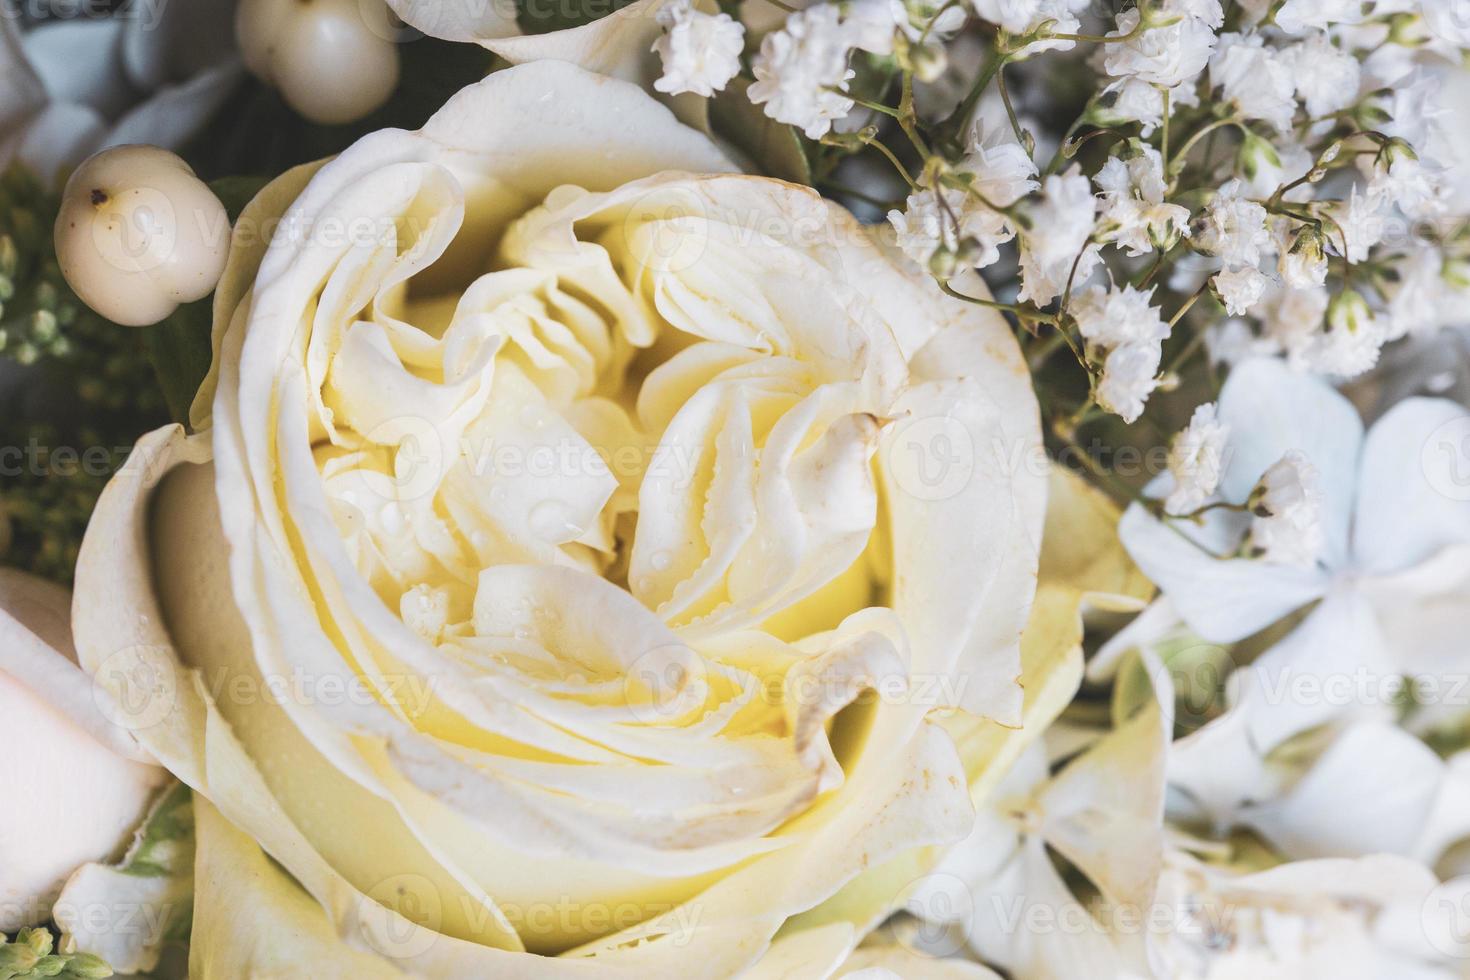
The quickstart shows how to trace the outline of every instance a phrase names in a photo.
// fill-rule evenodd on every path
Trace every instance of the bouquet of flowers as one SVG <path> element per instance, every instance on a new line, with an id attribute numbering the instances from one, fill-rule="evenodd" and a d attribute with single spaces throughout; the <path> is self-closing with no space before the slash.
<path id="1" fill-rule="evenodd" d="M 0 9 L 0 714 L 10 788 L 0 812 L 0 978 L 551 977 L 1470 978 L 1470 533 L 1470 2 L 1438 0 L 181 0 L 82 3 L 41 0 Z"/>

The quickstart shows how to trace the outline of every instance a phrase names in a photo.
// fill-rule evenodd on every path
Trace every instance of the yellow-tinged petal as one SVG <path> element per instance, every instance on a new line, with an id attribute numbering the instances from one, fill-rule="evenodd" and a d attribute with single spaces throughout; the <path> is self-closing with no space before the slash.
<path id="1" fill-rule="evenodd" d="M 971 795 L 977 807 L 984 807 L 1022 752 L 1038 738 L 1072 699 L 1083 678 L 1083 611 L 1086 604 L 1133 609 L 1147 601 L 1153 588 L 1134 567 L 1118 541 L 1115 530 L 1121 512 L 1106 497 L 1073 473 L 1053 468 L 1042 543 L 1040 580 L 1021 643 L 1021 684 L 1024 694 L 1020 726 L 1011 727 L 961 712 L 950 713 L 938 722 L 953 736 L 964 764 Z M 846 922 L 865 934 L 898 908 L 945 854 L 945 846 L 912 850 L 864 873 L 823 904 L 788 921 L 782 935 Z M 1124 887 L 1131 897 L 1138 889 Z"/>
<path id="2" fill-rule="evenodd" d="M 309 894 L 276 865 L 250 836 L 237 829 L 205 799 L 196 795 L 194 802 L 197 838 L 194 905 L 189 974 L 195 980 L 234 980 L 241 977 L 269 977 L 281 980 L 372 980 L 398 978 L 403 974 L 380 957 L 344 946 L 322 911 Z"/>

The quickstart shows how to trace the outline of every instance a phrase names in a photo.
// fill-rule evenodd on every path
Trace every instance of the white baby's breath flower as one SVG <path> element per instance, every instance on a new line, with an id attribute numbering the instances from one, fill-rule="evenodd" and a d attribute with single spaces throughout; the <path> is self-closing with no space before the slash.
<path id="1" fill-rule="evenodd" d="M 1136 78 L 1129 76 L 1113 82 L 1104 89 L 1105 108 L 1096 115 L 1101 124 L 1118 124 L 1135 121 L 1142 125 L 1141 136 L 1149 138 L 1163 122 L 1163 100 L 1161 92 L 1153 86 Z"/>
<path id="2" fill-rule="evenodd" d="M 1364 322 L 1357 330 L 1333 326 L 1316 338 L 1306 355 L 1312 370 L 1317 373 L 1343 379 L 1354 378 L 1373 368 L 1377 363 L 1383 346 L 1387 339 L 1387 325 L 1377 317 Z"/>
<path id="3" fill-rule="evenodd" d="M 1352 105 L 1357 99 L 1361 81 L 1361 64 L 1352 54 L 1335 46 L 1326 33 L 1315 33 L 1306 40 L 1287 49 L 1283 56 L 1288 59 L 1295 82 L 1295 91 L 1302 100 L 1310 116 L 1322 117 Z"/>
<path id="4" fill-rule="evenodd" d="M 1081 26 L 1077 14 L 1088 6 L 1088 0 L 969 0 L 978 17 L 1000 26 L 1011 35 L 1024 35 L 1033 33 L 1049 21 L 1051 31 L 1058 33 L 1076 33 Z M 1027 48 L 1028 54 L 1050 49 L 1066 50 L 1075 46 L 1071 40 L 1037 42 Z"/>
<path id="5" fill-rule="evenodd" d="M 1288 246 L 1281 248 L 1278 263 L 1278 273 L 1287 285 L 1297 290 L 1324 285 L 1328 271 L 1328 262 L 1320 234 L 1309 228 L 1304 228 Z"/>
<path id="6" fill-rule="evenodd" d="M 1049 302 L 1063 292 L 1069 277 L 1076 283 L 1084 282 L 1100 260 L 1097 245 L 1088 243 L 1093 231 L 1097 204 L 1086 177 L 1075 166 L 1065 174 L 1046 177 L 1041 190 L 1042 200 L 1030 210 L 1031 229 L 1023 235 L 1021 254 L 1022 278 L 1021 299 L 1040 304 Z"/>
<path id="7" fill-rule="evenodd" d="M 1163 92 L 1156 87 L 1129 75 L 1105 87 L 1103 94 L 1112 97 L 1109 105 L 1097 111 L 1097 121 L 1103 124 L 1116 124 L 1135 121 L 1141 124 L 1141 136 L 1148 139 L 1162 123 L 1164 112 Z M 1169 92 L 1169 105 L 1171 113 L 1182 106 L 1198 106 L 1198 96 L 1194 86 L 1182 85 Z"/>
<path id="8" fill-rule="evenodd" d="M 1287 355 L 1288 362 L 1294 369 L 1304 371 L 1311 369 L 1308 354 L 1321 331 L 1330 300 L 1328 291 L 1321 286 L 1308 288 L 1283 288 L 1270 292 L 1259 312 L 1264 328 L 1264 338 Z"/>
<path id="9" fill-rule="evenodd" d="M 1228 313 L 1233 316 L 1245 315 L 1260 302 L 1268 284 L 1268 278 L 1254 266 L 1240 266 L 1220 272 L 1211 280 Z"/>
<path id="10" fill-rule="evenodd" d="M 1121 288 L 1091 287 L 1076 296 L 1071 311 L 1078 324 L 1079 332 L 1092 344 L 1106 348 L 1112 348 L 1128 344 L 1158 344 L 1169 335 L 1169 327 L 1162 319 L 1158 308 L 1150 305 L 1152 291 L 1141 291 L 1128 284 Z"/>
<path id="11" fill-rule="evenodd" d="M 1384 106 L 1391 118 L 1378 128 L 1384 134 L 1402 139 L 1422 155 L 1434 157 L 1437 151 L 1448 151 L 1451 161 L 1455 156 L 1448 139 L 1451 125 L 1457 117 L 1444 103 L 1444 78 L 1417 68 L 1409 76 L 1396 80 L 1388 88 L 1392 91 Z"/>
<path id="12" fill-rule="evenodd" d="M 1101 221 L 1105 229 L 1103 237 L 1135 257 L 1151 251 L 1154 247 L 1169 248 L 1183 235 L 1188 235 L 1189 212 L 1186 207 L 1165 203 L 1167 186 L 1164 178 L 1162 157 L 1155 148 L 1144 146 L 1141 153 L 1125 161 L 1118 157 L 1110 157 L 1094 179 L 1101 192 L 1103 203 Z"/>
<path id="13" fill-rule="evenodd" d="M 910 37 L 917 37 L 919 32 L 912 27 L 906 7 L 901 0 L 850 0 L 846 7 L 846 12 L 841 23 L 851 46 L 878 55 L 889 55 L 893 53 L 896 34 L 902 33 Z"/>
<path id="14" fill-rule="evenodd" d="M 1221 0 L 1166 0 L 1157 8 L 1165 19 L 1178 16 L 1187 17 L 1199 20 L 1216 29 L 1222 26 L 1224 21 L 1224 9 Z"/>
<path id="15" fill-rule="evenodd" d="M 1257 266 L 1260 261 L 1262 249 L 1270 245 L 1271 238 L 1267 225 L 1267 212 L 1263 206 L 1244 197 L 1240 180 L 1232 180 L 1221 188 L 1207 208 L 1193 241 L 1196 248 L 1205 253 L 1219 258 L 1228 266 Z"/>
<path id="16" fill-rule="evenodd" d="M 1193 80 L 1208 65 L 1215 41 L 1214 26 L 1218 26 L 1220 7 L 1215 3 L 1209 20 L 1165 8 L 1161 13 L 1166 17 L 1173 13 L 1177 19 L 1163 26 L 1150 28 L 1135 36 L 1129 37 L 1141 22 L 1139 9 L 1128 9 L 1118 15 L 1116 29 L 1109 36 L 1129 39 L 1110 43 L 1105 46 L 1104 69 L 1113 77 L 1133 77 L 1159 87 L 1170 89 Z"/>
<path id="17" fill-rule="evenodd" d="M 1287 0 L 1276 12 L 1274 18 L 1276 25 L 1289 34 L 1301 34 L 1309 30 L 1324 30 L 1335 24 L 1356 23 L 1362 20 L 1364 4 L 1359 0 Z"/>
<path id="18" fill-rule="evenodd" d="M 1445 179 L 1445 170 L 1427 165 L 1420 159 L 1406 153 L 1396 154 L 1386 166 L 1381 163 L 1375 165 L 1367 192 L 1368 196 L 1390 201 L 1415 220 L 1432 220 L 1446 215 L 1450 209 L 1450 189 Z"/>
<path id="19" fill-rule="evenodd" d="M 1126 343 L 1109 353 L 1104 363 L 1102 377 L 1097 387 L 1096 397 L 1099 405 L 1131 424 L 1142 414 L 1146 400 L 1157 386 L 1162 351 L 1159 342 Z"/>
<path id="20" fill-rule="evenodd" d="M 1332 298 L 1327 315 L 1327 330 L 1318 336 L 1304 355 L 1311 369 L 1319 373 L 1345 378 L 1356 377 L 1376 365 L 1382 347 L 1388 338 L 1389 322 L 1371 309 L 1361 294 L 1354 290 L 1347 290 Z"/>
<path id="21" fill-rule="evenodd" d="M 1225 99 L 1234 104 L 1244 118 L 1266 121 L 1282 132 L 1289 131 L 1295 111 L 1295 82 L 1289 60 L 1276 50 L 1265 45 L 1264 39 L 1259 34 L 1247 35 L 1229 33 L 1220 35 L 1209 68 L 1210 86 L 1221 88 Z"/>
<path id="22" fill-rule="evenodd" d="M 693 9 L 690 0 L 678 0 L 659 9 L 658 18 L 667 30 L 653 45 L 663 64 L 663 75 L 653 83 L 656 90 L 670 94 L 690 92 L 707 97 L 724 88 L 740 69 L 739 57 L 744 47 L 744 27 L 725 13 L 711 15 Z"/>
<path id="23" fill-rule="evenodd" d="M 1279 564 L 1310 565 L 1316 561 L 1323 542 L 1321 515 L 1323 500 L 1317 468 L 1299 450 L 1290 450 L 1264 472 L 1251 494 L 1248 505 L 1254 516 L 1250 531 L 1250 549 L 1267 562 Z"/>
<path id="24" fill-rule="evenodd" d="M 1359 263 L 1367 260 L 1371 249 L 1382 241 L 1386 228 L 1385 217 L 1383 211 L 1384 199 L 1381 194 L 1361 190 L 1356 186 L 1351 190 L 1349 199 L 1334 206 L 1332 212 L 1346 244 L 1346 260 L 1351 263 Z"/>
<path id="25" fill-rule="evenodd" d="M 756 80 L 747 90 L 752 103 L 764 105 L 766 115 L 781 122 L 796 126 L 810 139 L 819 139 L 829 131 L 833 120 L 846 116 L 854 105 L 853 101 L 834 89 L 841 89 L 854 74 L 847 66 L 848 48 L 836 5 L 823 3 L 791 15 L 782 29 L 766 35 L 752 67 Z"/>
<path id="26" fill-rule="evenodd" d="M 1012 138 L 1008 130 L 987 134 L 978 126 L 971 135 L 969 151 L 957 166 L 956 170 L 971 176 L 971 185 L 989 202 L 999 207 L 1008 207 L 1039 188 L 1036 164 L 1021 145 Z"/>
<path id="27" fill-rule="evenodd" d="M 1216 403 L 1210 402 L 1196 408 L 1187 427 L 1176 435 L 1170 447 L 1168 469 L 1174 480 L 1174 486 L 1165 502 L 1165 511 L 1172 515 L 1183 515 L 1198 509 L 1217 488 L 1223 472 L 1225 446 L 1229 436 L 1229 426 L 1218 420 Z"/>
<path id="28" fill-rule="evenodd" d="M 943 188 L 942 195 L 929 187 L 910 193 L 903 211 L 892 210 L 887 217 L 897 232 L 898 245 L 920 265 L 926 265 L 941 246 L 955 253 L 967 244 L 971 252 L 963 257 L 966 268 L 985 268 L 999 259 L 999 246 L 1011 240 L 1016 234 L 1008 216 L 986 205 L 1005 209 L 1038 188 L 1035 163 L 1019 144 L 997 132 L 989 136 L 979 126 L 971 133 L 969 153 L 955 166 L 954 175 L 968 182 L 974 193 L 951 187 Z"/>
<path id="29" fill-rule="evenodd" d="M 958 224 L 956 218 L 963 206 L 964 193 L 954 189 L 926 189 L 911 191 L 902 210 L 894 209 L 889 211 L 887 217 L 896 234 L 896 243 L 902 251 L 922 267 L 926 267 L 935 252 L 942 247 L 954 252 L 958 245 Z"/>
<path id="30" fill-rule="evenodd" d="M 912 260 L 927 269 L 936 251 L 942 248 L 953 254 L 960 252 L 962 243 L 978 246 L 978 252 L 965 258 L 969 268 L 984 268 L 999 259 L 998 246 L 1014 237 L 1005 216 L 984 206 L 970 194 L 954 188 L 933 189 L 925 187 L 910 194 L 902 211 L 892 209 L 887 218 L 895 230 L 897 244 Z"/>

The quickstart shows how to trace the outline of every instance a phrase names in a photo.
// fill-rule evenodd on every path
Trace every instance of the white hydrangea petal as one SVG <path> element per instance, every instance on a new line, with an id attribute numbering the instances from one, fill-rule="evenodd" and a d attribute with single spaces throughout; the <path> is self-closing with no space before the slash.
<path id="1" fill-rule="evenodd" d="M 1174 603 L 1188 624 L 1204 638 L 1213 642 L 1235 642 L 1261 629 L 1324 594 L 1329 580 L 1325 570 L 1283 565 L 1270 565 L 1248 559 L 1222 559 L 1210 553 L 1205 545 L 1153 517 L 1142 506 L 1134 505 L 1126 511 L 1119 527 L 1119 537 L 1138 566 Z"/>
<path id="2" fill-rule="evenodd" d="M 1332 857 L 1356 857 L 1385 852 L 1407 857 L 1415 854 L 1446 775 L 1446 765 L 1421 741 L 1390 722 L 1367 722 L 1353 725 L 1337 738 L 1291 790 L 1281 798 L 1245 809 L 1244 821 L 1292 860 Z"/>
<path id="3" fill-rule="evenodd" d="M 1348 556 L 1349 532 L 1364 426 L 1350 402 L 1321 380 L 1293 372 L 1279 360 L 1255 359 L 1234 368 L 1219 398 L 1219 418 L 1231 427 L 1232 433 L 1219 492 L 1223 500 L 1244 503 L 1264 472 L 1290 450 L 1301 451 L 1318 471 L 1325 497 L 1322 516 L 1325 539 L 1321 559 L 1331 568 L 1341 567 Z"/>
<path id="4" fill-rule="evenodd" d="M 1399 403 L 1374 425 L 1367 435 L 1358 472 L 1358 491 L 1353 524 L 1354 563 L 1375 575 L 1398 572 L 1425 561 L 1442 548 L 1470 542 L 1470 417 L 1461 406 L 1447 400 L 1414 398 Z"/>
<path id="5" fill-rule="evenodd" d="M 1263 754 L 1299 732 L 1340 717 L 1390 718 L 1396 710 L 1392 698 L 1384 695 L 1396 673 L 1370 602 L 1353 590 L 1333 591 L 1300 623 L 1259 658 L 1231 676 L 1227 686 L 1233 707 L 1245 711 L 1253 743 Z"/>

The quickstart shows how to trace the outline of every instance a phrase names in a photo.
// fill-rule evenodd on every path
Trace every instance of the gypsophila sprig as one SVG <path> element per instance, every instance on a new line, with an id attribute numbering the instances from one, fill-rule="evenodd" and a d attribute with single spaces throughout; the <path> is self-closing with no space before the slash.
<path id="1" fill-rule="evenodd" d="M 865 199 L 902 201 L 884 209 L 895 243 L 914 266 L 937 277 L 949 294 L 1002 311 L 1034 338 L 1033 365 L 1068 349 L 1087 378 L 1088 401 L 1129 419 L 1139 417 L 1151 391 L 1179 372 L 1227 356 L 1208 341 L 1230 317 L 1237 348 L 1284 356 L 1296 370 L 1347 380 L 1373 367 L 1384 344 L 1456 321 L 1470 249 L 1464 227 L 1470 184 L 1457 175 L 1433 76 L 1457 69 L 1442 28 L 1401 6 L 1298 0 L 1283 4 L 1223 5 L 1216 0 L 1143 0 L 1111 17 L 1087 17 L 1081 5 L 1049 0 L 970 4 L 961 23 L 955 6 L 866 2 L 809 6 L 763 37 L 750 94 L 771 116 L 823 141 L 820 173 L 831 173 L 844 155 L 873 156 L 874 185 L 843 187 Z M 1146 290 L 1179 360 L 1165 364 L 1158 344 L 1098 342 L 1095 313 L 1077 297 L 1100 282 Z M 934 45 L 974 49 L 968 75 L 930 81 L 903 52 Z M 1062 80 L 1084 99 L 1067 125 L 1051 98 Z M 1058 417 L 1086 418 L 1088 406 L 1058 391 Z M 994 299 L 975 288 L 977 272 L 989 277 Z M 895 196 L 884 169 L 905 189 Z"/>

